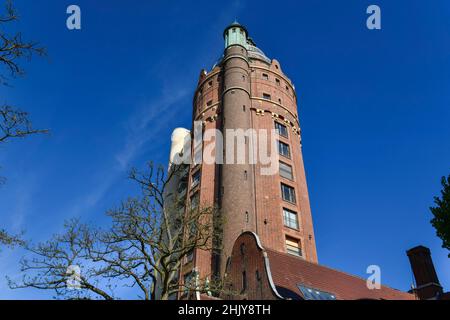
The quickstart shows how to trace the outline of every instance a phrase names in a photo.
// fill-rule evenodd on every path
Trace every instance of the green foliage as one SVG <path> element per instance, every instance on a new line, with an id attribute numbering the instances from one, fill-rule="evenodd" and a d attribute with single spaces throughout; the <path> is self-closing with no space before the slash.
<path id="1" fill-rule="evenodd" d="M 450 175 L 447 177 L 442 177 L 441 183 L 443 188 L 441 192 L 441 197 L 435 197 L 434 200 L 436 206 L 430 208 L 431 211 L 434 217 L 431 221 L 431 223 L 436 230 L 437 236 L 442 239 L 443 242 L 442 247 L 450 250 Z M 450 259 L 450 253 L 449 256 Z"/>

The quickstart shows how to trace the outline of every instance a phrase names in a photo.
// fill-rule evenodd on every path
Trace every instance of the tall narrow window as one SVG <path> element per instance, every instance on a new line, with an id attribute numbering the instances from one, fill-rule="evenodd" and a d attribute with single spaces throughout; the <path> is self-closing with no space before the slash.
<path id="1" fill-rule="evenodd" d="M 190 272 L 184 276 L 184 284 L 183 295 L 184 295 L 188 294 L 190 290 L 194 287 L 195 277 L 193 272 Z"/>
<path id="2" fill-rule="evenodd" d="M 275 129 L 278 135 L 285 137 L 288 137 L 288 131 L 287 127 L 283 124 L 279 123 L 280 122 L 275 121 Z"/>
<path id="3" fill-rule="evenodd" d="M 186 256 L 185 263 L 187 264 L 193 261 L 194 257 L 194 251 L 193 249 L 187 253 Z"/>
<path id="4" fill-rule="evenodd" d="M 300 257 L 302 256 L 302 252 L 301 248 L 300 241 L 294 238 L 288 237 L 287 236 L 285 241 L 286 245 L 286 249 L 287 253 L 292 255 Z"/>
<path id="5" fill-rule="evenodd" d="M 200 170 L 199 170 L 195 172 L 192 177 L 191 188 L 193 188 L 199 184 L 200 182 L 201 174 Z"/>
<path id="6" fill-rule="evenodd" d="M 283 162 L 280 162 L 279 164 L 279 168 L 280 176 L 287 179 L 292 180 L 293 180 L 293 177 L 292 166 L 289 165 Z"/>
<path id="7" fill-rule="evenodd" d="M 298 230 L 299 229 L 299 225 L 297 213 L 293 211 L 283 208 L 283 214 L 284 224 L 286 227 Z"/>
<path id="8" fill-rule="evenodd" d="M 191 198 L 191 209 L 194 210 L 198 208 L 199 206 L 200 201 L 199 192 L 196 192 Z"/>
<path id="9" fill-rule="evenodd" d="M 296 203 L 295 194 L 295 189 L 287 185 L 282 183 L 281 186 L 282 199 L 285 201 L 293 203 Z"/>
<path id="10" fill-rule="evenodd" d="M 278 141 L 278 148 L 279 154 L 287 158 L 290 158 L 290 152 L 289 145 L 281 141 Z"/>
<path id="11" fill-rule="evenodd" d="M 246 271 L 243 271 L 242 274 L 242 291 L 246 291 L 247 289 L 247 282 Z"/>
<path id="12" fill-rule="evenodd" d="M 280 81 L 277 77 L 276 81 L 276 85 L 279 86 L 280 86 Z"/>

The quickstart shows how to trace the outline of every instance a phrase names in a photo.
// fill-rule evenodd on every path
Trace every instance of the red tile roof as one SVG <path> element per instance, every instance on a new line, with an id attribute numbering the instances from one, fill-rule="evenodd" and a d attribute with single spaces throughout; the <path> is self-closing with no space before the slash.
<path id="1" fill-rule="evenodd" d="M 269 261 L 272 278 L 278 292 L 283 296 L 289 296 L 302 295 L 297 286 L 299 284 L 333 294 L 339 300 L 375 299 L 396 300 L 412 300 L 416 299 L 414 295 L 384 286 L 380 289 L 369 290 L 366 285 L 366 280 L 358 277 L 317 264 L 309 262 L 295 256 L 266 249 Z"/>

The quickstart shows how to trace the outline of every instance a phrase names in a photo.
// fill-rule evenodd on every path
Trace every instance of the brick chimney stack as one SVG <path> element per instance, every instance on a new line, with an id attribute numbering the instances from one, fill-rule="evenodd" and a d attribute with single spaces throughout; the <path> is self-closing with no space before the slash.
<path id="1" fill-rule="evenodd" d="M 431 253 L 429 249 L 423 246 L 418 246 L 406 251 L 409 259 L 416 283 L 416 287 L 412 291 L 417 295 L 420 300 L 434 299 L 438 297 L 443 294 L 443 289 L 440 283 L 435 270 L 431 256 Z"/>

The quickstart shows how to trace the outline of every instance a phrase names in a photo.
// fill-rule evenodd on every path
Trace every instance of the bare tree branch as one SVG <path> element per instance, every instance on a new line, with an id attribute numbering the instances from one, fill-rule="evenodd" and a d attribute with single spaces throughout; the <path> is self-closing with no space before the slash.
<path id="1" fill-rule="evenodd" d="M 19 18 L 11 0 L 6 0 L 5 5 L 3 10 L 0 9 L 0 84 L 8 84 L 8 79 L 23 75 L 25 72 L 20 63 L 23 60 L 29 60 L 36 55 L 41 56 L 46 55 L 46 50 L 35 42 L 28 41 L 24 41 L 20 32 L 12 33 L 6 32 L 7 28 L 13 25 Z M 47 133 L 48 130 L 33 129 L 27 113 L 8 105 L 0 106 L 0 144 L 14 138 L 22 138 L 32 134 L 43 133 Z M 5 178 L 0 177 L 0 184 L 4 184 Z"/>
<path id="2" fill-rule="evenodd" d="M 217 250 L 220 233 L 214 232 L 216 225 L 220 224 L 220 217 L 215 207 L 203 207 L 199 204 L 187 205 L 186 193 L 174 191 L 171 179 L 180 184 L 187 173 L 186 168 L 172 168 L 168 174 L 160 167 L 156 168 L 150 163 L 144 173 L 133 169 L 129 177 L 141 187 L 141 194 L 137 197 L 130 198 L 106 213 L 111 219 L 111 226 L 103 230 L 90 227 L 75 220 L 69 221 L 65 226 L 66 233 L 54 237 L 51 241 L 35 246 L 25 246 L 34 259 L 22 259 L 22 271 L 25 275 L 19 283 L 10 281 L 10 287 L 15 289 L 30 287 L 55 291 L 58 296 L 68 298 L 76 296 L 109 299 L 114 297 L 112 290 L 113 286 L 128 286 L 137 288 L 142 299 L 168 299 L 181 292 L 212 292 L 219 288 L 212 279 L 197 279 L 193 282 L 184 283 L 180 277 L 180 269 L 187 257 L 195 250 Z M 77 279 L 79 283 L 79 291 L 67 289 L 67 281 L 74 278 L 68 271 L 74 265 L 80 267 L 81 273 Z"/>
<path id="3" fill-rule="evenodd" d="M 35 55 L 42 56 L 46 56 L 46 50 L 36 42 L 28 41 L 23 40 L 21 33 L 9 34 L 5 31 L 5 26 L 17 21 L 19 17 L 13 5 L 11 0 L 7 0 L 5 4 L 4 13 L 0 15 L 0 64 L 4 66 L 10 77 L 22 76 L 25 72 L 19 62 L 22 59 L 30 60 Z M 2 74 L 0 77 L 0 83 L 7 84 L 8 76 Z"/>
<path id="4" fill-rule="evenodd" d="M 44 129 L 34 129 L 31 122 L 28 118 L 28 113 L 15 109 L 10 106 L 2 106 L 0 109 L 0 143 L 6 142 L 8 139 L 17 138 L 23 138 L 29 135 L 33 134 L 37 134 L 48 133 L 48 130 Z"/>

